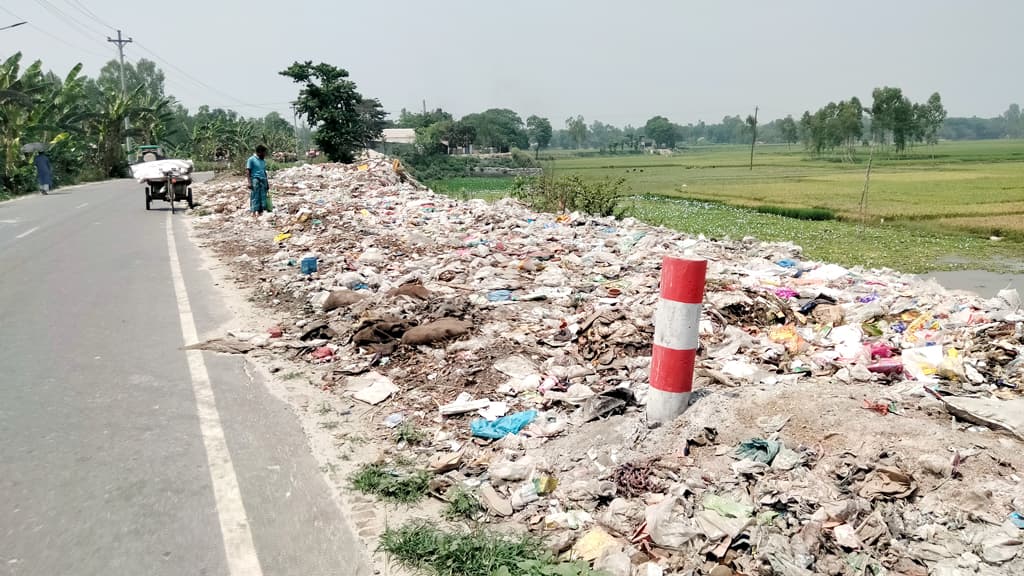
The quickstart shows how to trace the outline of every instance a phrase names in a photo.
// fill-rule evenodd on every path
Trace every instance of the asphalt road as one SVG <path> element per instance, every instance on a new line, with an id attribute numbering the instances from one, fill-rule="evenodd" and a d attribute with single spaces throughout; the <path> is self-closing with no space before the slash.
<path id="1" fill-rule="evenodd" d="M 202 389 L 183 347 L 181 298 L 176 295 L 167 227 L 169 219 L 194 323 L 201 337 L 227 321 L 210 276 L 200 268 L 199 254 L 184 233 L 182 212 L 171 215 L 160 201 L 147 213 L 140 184 L 125 180 L 60 190 L 53 194 L 0 203 L 0 575 L 24 576 L 95 575 L 313 576 L 369 574 L 352 536 L 319 471 L 294 413 L 247 373 L 241 358 L 201 353 L 215 402 L 215 419 L 203 413 Z M 251 534 L 251 548 L 233 547 L 226 533 Z M 207 450 L 219 442 L 227 449 L 208 460 Z M 236 489 L 225 478 L 224 470 L 233 471 Z M 242 503 L 231 513 L 232 494 Z"/>

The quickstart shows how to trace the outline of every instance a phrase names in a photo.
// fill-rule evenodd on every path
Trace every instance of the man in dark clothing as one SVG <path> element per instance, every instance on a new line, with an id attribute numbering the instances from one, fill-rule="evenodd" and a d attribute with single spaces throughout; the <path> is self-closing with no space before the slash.
<path id="1" fill-rule="evenodd" d="M 40 190 L 43 195 L 47 195 L 53 184 L 52 177 L 52 169 L 50 160 L 45 152 L 41 152 L 34 158 L 34 163 L 37 170 L 37 176 Z"/>

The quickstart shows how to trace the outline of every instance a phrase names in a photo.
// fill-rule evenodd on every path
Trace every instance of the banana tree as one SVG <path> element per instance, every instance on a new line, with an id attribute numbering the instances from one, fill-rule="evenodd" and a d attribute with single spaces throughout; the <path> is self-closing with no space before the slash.
<path id="1" fill-rule="evenodd" d="M 12 192 L 27 188 L 31 181 L 28 175 L 28 163 L 21 151 L 22 145 L 30 141 L 34 127 L 32 115 L 33 110 L 46 93 L 46 85 L 43 80 L 41 61 L 36 61 L 22 72 L 21 67 L 22 54 L 19 52 L 5 60 L 0 66 L 0 145 L 2 145 L 2 172 L 0 178 L 3 188 Z"/>
<path id="2" fill-rule="evenodd" d="M 126 136 L 138 137 L 142 134 L 136 126 L 125 130 L 125 118 L 130 122 L 139 118 L 144 110 L 140 103 L 144 85 L 140 85 L 125 95 L 115 92 L 103 91 L 91 114 L 88 123 L 88 129 L 96 140 L 96 160 L 105 176 L 123 176 L 127 165 L 127 153 L 122 146 L 122 142 Z"/>
<path id="3" fill-rule="evenodd" d="M 140 103 L 136 119 L 134 124 L 140 136 L 145 143 L 167 145 L 174 134 L 176 129 L 175 123 L 176 115 L 173 107 L 175 103 L 174 98 L 156 98 L 152 96 Z"/>

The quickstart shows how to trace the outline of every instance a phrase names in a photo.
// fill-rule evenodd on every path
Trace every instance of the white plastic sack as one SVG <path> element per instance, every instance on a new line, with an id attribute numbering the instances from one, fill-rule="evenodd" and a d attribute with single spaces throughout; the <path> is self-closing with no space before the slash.
<path id="1" fill-rule="evenodd" d="M 188 160 L 167 159 L 136 164 L 131 166 L 132 175 L 138 182 L 143 183 L 149 180 L 157 180 L 165 178 L 165 172 L 173 170 L 180 174 L 191 174 L 194 168 L 192 161 Z"/>
<path id="2" fill-rule="evenodd" d="M 804 274 L 803 279 L 830 282 L 837 280 L 849 274 L 849 270 L 841 266 L 834 264 L 826 264 Z"/>
<path id="3" fill-rule="evenodd" d="M 1006 289 L 998 291 L 997 298 L 1005 302 L 1008 306 L 1007 310 L 1014 311 L 1020 309 L 1022 305 L 1021 297 L 1019 293 L 1016 289 Z"/>
<path id="4" fill-rule="evenodd" d="M 904 350 L 902 354 L 902 360 L 905 372 L 911 375 L 917 380 L 924 383 L 935 383 L 937 380 L 935 376 L 943 361 L 943 351 L 941 346 L 928 346 Z"/>

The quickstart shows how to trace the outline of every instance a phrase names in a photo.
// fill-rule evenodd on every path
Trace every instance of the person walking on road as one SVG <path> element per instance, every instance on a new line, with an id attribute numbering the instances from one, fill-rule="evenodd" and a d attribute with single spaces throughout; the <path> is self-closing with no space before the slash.
<path id="1" fill-rule="evenodd" d="M 246 171 L 250 193 L 250 210 L 256 219 L 267 209 L 267 196 L 269 188 L 265 157 L 268 149 L 260 143 L 255 149 L 255 153 L 247 160 Z"/>
<path id="2" fill-rule="evenodd" d="M 45 151 L 37 154 L 34 161 L 37 172 L 37 177 L 40 191 L 42 195 L 47 195 L 53 185 L 52 174 L 52 167 L 49 158 Z"/>

